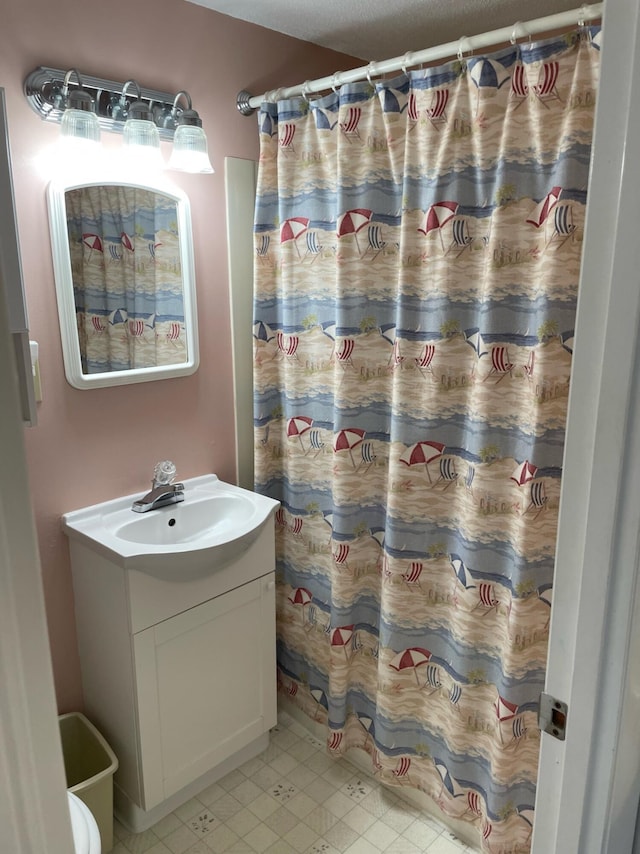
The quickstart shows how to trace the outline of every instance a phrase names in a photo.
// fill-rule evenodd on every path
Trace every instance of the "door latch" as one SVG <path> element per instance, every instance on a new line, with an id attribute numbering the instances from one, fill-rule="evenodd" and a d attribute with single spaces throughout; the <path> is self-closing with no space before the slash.
<path id="1" fill-rule="evenodd" d="M 567 704 L 544 692 L 540 694 L 539 703 L 538 725 L 540 730 L 549 734 L 560 740 L 565 740 L 566 736 L 566 732 L 568 708 Z"/>

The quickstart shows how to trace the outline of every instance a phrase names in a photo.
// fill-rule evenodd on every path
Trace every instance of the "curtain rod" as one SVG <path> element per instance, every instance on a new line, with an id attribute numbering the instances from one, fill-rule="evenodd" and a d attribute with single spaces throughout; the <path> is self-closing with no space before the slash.
<path id="1" fill-rule="evenodd" d="M 410 66 L 478 50 L 508 41 L 514 42 L 519 38 L 536 35 L 551 30 L 584 23 L 601 17 L 604 4 L 601 2 L 525 22 L 517 22 L 513 27 L 505 27 L 471 37 L 463 36 L 460 40 L 414 52 L 409 52 L 402 56 L 378 62 L 372 62 L 367 65 L 286 88 L 277 89 L 259 96 L 253 96 L 246 90 L 239 91 L 236 101 L 237 108 L 242 115 L 249 116 L 265 101 L 288 99 L 301 94 L 305 96 L 346 84 L 406 69 Z"/>

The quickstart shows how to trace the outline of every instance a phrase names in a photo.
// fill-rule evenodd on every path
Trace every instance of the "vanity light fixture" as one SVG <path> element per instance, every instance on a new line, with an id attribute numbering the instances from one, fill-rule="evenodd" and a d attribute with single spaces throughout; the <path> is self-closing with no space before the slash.
<path id="1" fill-rule="evenodd" d="M 24 93 L 30 106 L 45 121 L 62 123 L 64 136 L 98 141 L 100 129 L 123 134 L 125 147 L 131 152 L 143 150 L 145 164 L 159 147 L 155 138 L 174 141 L 174 147 L 168 168 L 191 172 L 213 173 L 207 150 L 207 141 L 199 115 L 193 108 L 189 93 L 182 91 L 175 95 L 142 87 L 134 80 L 129 80 L 124 84 L 84 74 L 82 80 L 76 70 L 66 71 L 42 66 L 32 71 L 24 81 Z M 135 100 L 128 104 L 126 96 L 128 87 L 135 87 Z M 70 77 L 74 74 L 78 77 L 78 88 L 69 88 Z M 186 100 L 186 109 L 177 105 L 182 97 Z"/>
<path id="2" fill-rule="evenodd" d="M 174 98 L 172 116 L 176 125 L 172 154 L 167 168 L 194 173 L 214 173 L 208 156 L 206 135 L 202 127 L 202 122 L 198 114 L 192 107 L 192 101 L 187 91 L 181 91 Z M 179 111 L 178 104 L 181 97 L 185 97 L 188 107 Z"/>
<path id="3" fill-rule="evenodd" d="M 94 101 L 90 94 L 83 87 L 82 79 L 77 69 L 71 69 L 65 73 L 61 95 L 61 105 L 64 111 L 61 120 L 61 134 L 65 139 L 85 143 L 98 143 L 100 139 L 100 128 L 95 109 Z M 69 91 L 70 78 L 73 74 L 77 77 L 78 88 Z"/>

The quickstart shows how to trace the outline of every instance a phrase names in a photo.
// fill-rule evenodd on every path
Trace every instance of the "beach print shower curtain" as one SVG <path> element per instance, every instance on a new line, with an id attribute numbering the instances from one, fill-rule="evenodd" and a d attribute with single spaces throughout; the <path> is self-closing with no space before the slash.
<path id="1" fill-rule="evenodd" d="M 314 720 L 326 723 L 328 750 L 337 756 L 353 746 L 368 751 L 377 780 L 426 792 L 445 814 L 474 824 L 480 848 L 493 854 L 530 851 L 540 737 L 536 722 L 545 669 L 554 573 L 554 553 L 599 54 L 599 28 L 582 29 L 560 38 L 511 46 L 491 55 L 467 57 L 386 80 L 347 85 L 315 101 L 302 98 L 264 104 L 258 116 L 261 147 L 255 227 L 255 433 L 257 489 L 282 501 L 276 518 L 279 688 Z"/>

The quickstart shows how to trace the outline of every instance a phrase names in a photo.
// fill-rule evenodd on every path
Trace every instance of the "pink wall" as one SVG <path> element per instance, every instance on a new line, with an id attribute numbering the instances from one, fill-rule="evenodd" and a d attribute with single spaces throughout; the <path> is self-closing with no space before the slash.
<path id="1" fill-rule="evenodd" d="M 182 0 L 108 0 L 58 0 L 53 6 L 45 0 L 22 0 L 5 5 L 0 33 L 0 84 L 6 92 L 18 222 L 32 339 L 38 340 L 44 400 L 39 406 L 38 427 L 25 430 L 30 480 L 38 533 L 59 712 L 83 708 L 73 609 L 73 595 L 67 542 L 60 530 L 60 515 L 66 511 L 147 488 L 155 461 L 165 458 L 174 459 L 181 479 L 212 471 L 224 479 L 234 478 L 235 460 L 226 244 L 224 157 L 257 158 L 256 119 L 239 116 L 234 105 L 237 92 L 244 87 L 256 94 L 359 65 L 358 61 L 213 12 Z M 187 89 L 208 133 L 210 156 L 216 172 L 214 176 L 187 176 L 170 172 L 171 179 L 188 194 L 192 207 L 200 339 L 200 370 L 191 377 L 96 390 L 75 390 L 64 378 L 50 249 L 45 191 L 49 177 L 38 166 L 38 156 L 57 139 L 58 127 L 41 122 L 21 94 L 24 77 L 38 65 L 68 68 L 114 80 L 136 79 L 141 85 L 169 92 Z"/>

